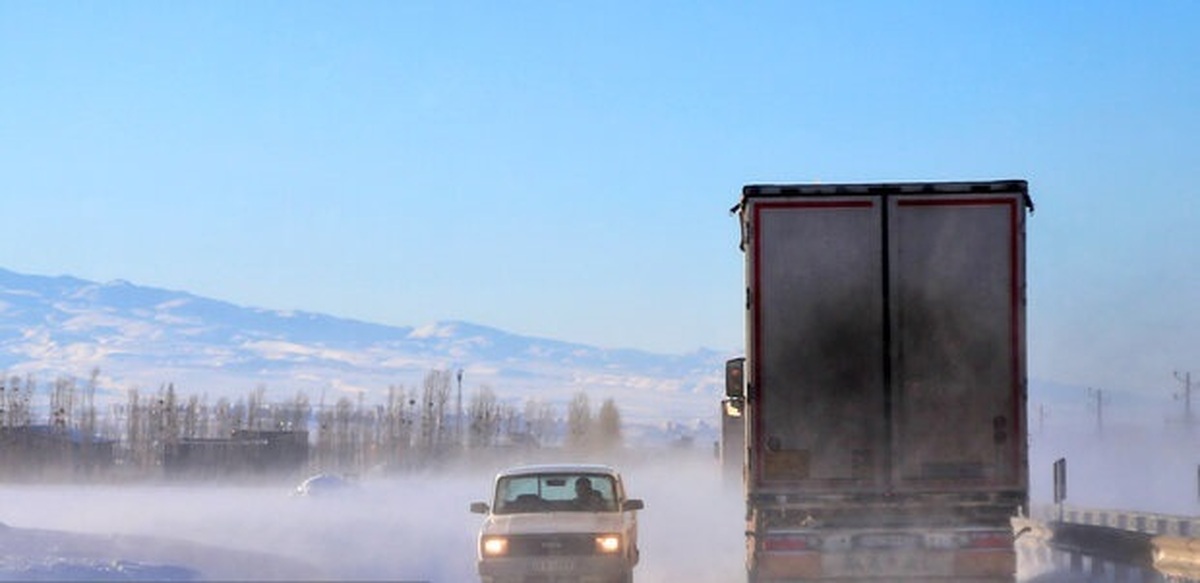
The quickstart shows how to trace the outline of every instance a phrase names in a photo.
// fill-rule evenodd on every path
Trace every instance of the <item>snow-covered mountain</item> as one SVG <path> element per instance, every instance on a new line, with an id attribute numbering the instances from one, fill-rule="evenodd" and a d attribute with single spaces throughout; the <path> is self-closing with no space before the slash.
<path id="1" fill-rule="evenodd" d="M 130 388 L 149 393 L 170 382 L 181 395 L 240 398 L 264 387 L 268 400 L 287 400 L 302 392 L 314 403 L 362 394 L 366 403 L 382 402 L 390 387 L 418 390 L 426 373 L 435 369 L 461 371 L 464 401 L 483 385 L 519 409 L 531 397 L 563 406 L 580 390 L 587 393 L 595 406 L 603 399 L 614 398 L 626 422 L 646 427 L 671 427 L 699 438 L 714 435 L 722 390 L 723 361 L 734 354 L 702 349 L 685 355 L 664 355 L 635 350 L 614 350 L 549 339 L 523 336 L 468 322 L 441 322 L 415 327 L 395 327 L 316 314 L 244 307 L 183 292 L 134 285 L 124 281 L 97 283 L 76 278 L 26 275 L 0 269 L 0 373 L 7 377 L 33 375 L 45 401 L 46 387 L 63 376 L 85 382 L 99 369 L 97 401 L 124 402 Z M 1034 379 L 1030 379 L 1030 426 L 1092 423 L 1097 412 L 1086 388 Z M 1126 418 L 1161 424 L 1172 413 L 1169 396 L 1107 391 L 1102 399 L 1113 406 L 1105 420 L 1118 424 Z"/>
<path id="2" fill-rule="evenodd" d="M 703 428 L 715 425 L 722 388 L 722 364 L 729 354 L 704 349 L 683 355 L 664 355 L 635 350 L 613 350 L 548 339 L 522 336 L 467 322 L 441 322 L 415 327 L 395 327 L 310 313 L 250 308 L 181 292 L 141 286 L 124 281 L 98 283 L 67 276 L 51 277 L 20 274 L 0 268 L 0 369 L 7 377 L 32 375 L 41 387 L 65 377 L 87 382 L 98 369 L 97 401 L 125 399 L 128 390 L 153 391 L 170 382 L 181 395 L 240 398 L 263 386 L 268 400 L 288 400 L 302 391 L 315 403 L 322 399 L 332 402 L 344 394 L 361 395 L 367 403 L 381 402 L 390 387 L 419 388 L 425 375 L 433 369 L 461 371 L 464 400 L 484 385 L 519 408 L 530 397 L 562 405 L 583 390 L 595 404 L 612 397 L 626 421 L 638 424 Z"/>

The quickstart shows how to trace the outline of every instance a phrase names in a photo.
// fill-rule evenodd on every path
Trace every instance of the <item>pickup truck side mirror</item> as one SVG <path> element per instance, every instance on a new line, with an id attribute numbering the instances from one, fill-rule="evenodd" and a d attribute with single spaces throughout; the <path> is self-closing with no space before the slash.
<path id="1" fill-rule="evenodd" d="M 622 511 L 627 511 L 640 510 L 644 509 L 644 504 L 643 500 L 639 499 L 628 499 L 623 502 L 622 507 Z"/>
<path id="2" fill-rule="evenodd" d="M 483 514 L 487 514 L 489 511 L 489 507 L 487 503 L 481 502 L 474 502 L 470 504 L 470 510 L 472 513 Z"/>

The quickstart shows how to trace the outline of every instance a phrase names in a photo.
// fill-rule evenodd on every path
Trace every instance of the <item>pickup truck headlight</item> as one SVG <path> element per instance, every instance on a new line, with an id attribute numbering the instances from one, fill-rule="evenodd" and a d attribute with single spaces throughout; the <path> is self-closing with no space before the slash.
<path id="1" fill-rule="evenodd" d="M 612 554 L 621 551 L 622 547 L 622 542 L 620 534 L 602 534 L 595 537 L 596 547 L 596 551 L 600 554 Z"/>
<path id="2" fill-rule="evenodd" d="M 485 536 L 481 541 L 481 548 L 483 556 L 488 557 L 494 557 L 507 555 L 508 549 L 508 538 L 500 536 Z"/>

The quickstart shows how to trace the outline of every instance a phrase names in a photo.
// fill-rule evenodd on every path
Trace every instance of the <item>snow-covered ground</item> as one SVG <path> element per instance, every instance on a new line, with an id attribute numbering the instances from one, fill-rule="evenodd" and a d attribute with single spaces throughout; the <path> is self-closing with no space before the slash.
<path id="1" fill-rule="evenodd" d="M 461 583 L 475 581 L 475 536 L 481 517 L 468 511 L 469 503 L 487 499 L 495 471 L 520 460 L 477 461 L 462 468 L 398 476 L 362 476 L 348 486 L 315 496 L 294 496 L 298 480 L 252 485 L 143 484 L 95 485 L 0 484 L 0 581 L 57 580 L 84 581 L 380 581 Z M 641 582 L 687 581 L 693 583 L 722 583 L 744 580 L 743 504 L 740 488 L 723 479 L 710 452 L 699 446 L 690 449 L 662 448 L 619 459 L 560 460 L 610 462 L 624 472 L 630 495 L 644 500 L 647 508 L 639 513 L 642 559 L 635 576 Z M 1096 484 L 1088 478 L 1091 459 L 1070 448 L 1052 447 L 1034 438 L 1033 465 L 1040 471 L 1049 459 L 1068 453 L 1079 478 L 1073 482 L 1072 500 L 1121 507 L 1125 501 L 1094 498 L 1101 492 L 1121 492 L 1108 469 Z M 1047 484 L 1035 471 L 1033 500 L 1044 501 Z M 1025 581 L 1066 581 L 1067 574 L 1041 573 Z M 1177 497 L 1138 487 L 1137 492 L 1153 491 L 1163 505 Z M 1163 454 L 1164 449 L 1140 447 L 1136 451 Z M 1090 440 L 1094 447 L 1118 440 Z"/>
<path id="2" fill-rule="evenodd" d="M 472 469 L 396 477 L 360 477 L 353 486 L 320 497 L 292 496 L 296 483 L 243 486 L 195 485 L 0 485 L 0 580 L 149 581 L 274 580 L 363 580 L 461 582 L 475 581 L 474 547 L 480 516 L 468 512 L 469 502 L 486 499 L 496 467 L 481 464 Z M 666 451 L 621 464 L 631 496 L 643 498 L 647 508 L 639 514 L 643 559 L 636 572 L 640 581 L 729 582 L 743 579 L 742 504 L 738 490 L 722 484 L 716 463 L 707 455 Z"/>

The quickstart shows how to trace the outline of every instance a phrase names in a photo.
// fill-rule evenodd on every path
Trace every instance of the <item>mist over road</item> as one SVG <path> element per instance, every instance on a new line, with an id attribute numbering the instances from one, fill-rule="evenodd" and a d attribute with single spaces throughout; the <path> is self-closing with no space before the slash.
<path id="1" fill-rule="evenodd" d="M 293 496 L 294 482 L 283 481 L 254 485 L 186 484 L 0 484 L 0 519 L 12 536 L 31 541 L 18 557 L 10 544 L 2 561 L 5 573 L 70 569 L 72 579 L 112 579 L 112 564 L 136 564 L 151 575 L 199 579 L 380 580 L 459 582 L 476 580 L 475 561 L 476 532 L 482 517 L 468 512 L 469 503 L 488 498 L 494 471 L 514 460 L 496 460 L 464 468 L 383 477 L 363 476 L 344 489 L 313 497 Z M 624 473 L 630 496 L 645 499 L 646 509 L 639 513 L 642 560 L 635 573 L 639 580 L 714 583 L 742 580 L 743 548 L 740 491 L 722 484 L 715 459 L 697 451 L 666 450 L 641 454 L 634 460 L 610 462 Z"/>
<path id="2" fill-rule="evenodd" d="M 456 583 L 476 581 L 475 560 L 476 535 L 482 516 L 468 512 L 469 503 L 488 499 L 496 470 L 522 462 L 571 461 L 610 463 L 623 472 L 629 496 L 643 499 L 647 507 L 639 513 L 641 560 L 634 577 L 645 583 L 672 581 L 719 583 L 744 581 L 744 506 L 739 485 L 721 478 L 716 460 L 701 446 L 688 449 L 666 448 L 634 452 L 621 459 L 551 457 L 527 460 L 483 458 L 461 467 L 388 476 L 362 476 L 343 489 L 312 497 L 294 496 L 295 479 L 253 485 L 156 483 L 152 484 L 0 484 L 0 579 L 54 573 L 73 580 L 388 580 Z M 1104 487 L 1082 477 L 1083 472 L 1098 471 L 1097 453 L 1082 458 L 1083 448 L 1046 448 L 1035 445 L 1035 460 L 1043 460 L 1062 451 L 1079 456 L 1078 497 L 1087 501 Z M 1079 581 L 1065 573 L 1027 572 L 1019 581 Z M 1138 490 L 1161 496 L 1162 484 Z M 1130 497 L 1107 502 L 1135 502 L 1133 493 L 1124 492 Z M 1132 444 L 1127 442 L 1109 452 L 1115 455 Z"/>

